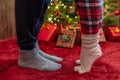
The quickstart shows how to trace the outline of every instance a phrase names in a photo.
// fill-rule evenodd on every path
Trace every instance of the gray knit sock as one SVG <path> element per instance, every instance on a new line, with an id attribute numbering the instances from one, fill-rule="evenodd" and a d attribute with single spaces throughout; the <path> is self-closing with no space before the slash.
<path id="1" fill-rule="evenodd" d="M 40 55 L 39 54 L 36 48 L 35 48 L 31 50 L 20 50 L 20 55 L 18 61 L 18 65 L 22 67 L 32 68 L 35 69 L 45 71 L 55 71 L 61 68 L 61 65 L 52 61 L 45 58 Z"/>
<path id="2" fill-rule="evenodd" d="M 54 56 L 47 54 L 41 50 L 40 50 L 38 45 L 38 41 L 36 41 L 35 46 L 36 44 L 36 48 L 40 55 L 50 60 L 57 62 L 59 62 L 63 61 L 63 59 L 59 57 L 55 56 Z"/>

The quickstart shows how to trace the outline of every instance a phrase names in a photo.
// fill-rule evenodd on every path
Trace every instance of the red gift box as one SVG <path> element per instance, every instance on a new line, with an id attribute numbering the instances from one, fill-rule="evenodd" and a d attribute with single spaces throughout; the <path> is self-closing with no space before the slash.
<path id="1" fill-rule="evenodd" d="M 45 23 L 44 23 L 40 30 L 40 32 L 38 36 L 38 40 L 45 41 L 53 41 L 53 40 L 57 33 L 57 26 L 53 24 Z"/>
<path id="2" fill-rule="evenodd" d="M 120 26 L 118 27 L 111 27 L 107 28 L 105 32 L 106 32 L 106 36 L 109 41 L 120 41 Z"/>

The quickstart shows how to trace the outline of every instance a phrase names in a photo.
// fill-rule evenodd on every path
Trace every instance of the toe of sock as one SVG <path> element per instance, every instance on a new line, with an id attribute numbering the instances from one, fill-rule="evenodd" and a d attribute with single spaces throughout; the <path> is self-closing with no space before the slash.
<path id="1" fill-rule="evenodd" d="M 82 70 L 81 66 L 75 66 L 74 69 L 74 71 L 79 72 L 77 73 L 82 74 L 86 72 Z"/>
<path id="2" fill-rule="evenodd" d="M 56 64 L 52 66 L 51 67 L 49 70 L 50 71 L 55 71 L 61 69 L 62 65 L 60 64 Z"/>
<path id="3" fill-rule="evenodd" d="M 52 60 L 53 58 L 53 61 L 58 62 L 62 62 L 63 60 L 64 59 L 56 56 L 53 56 Z"/>

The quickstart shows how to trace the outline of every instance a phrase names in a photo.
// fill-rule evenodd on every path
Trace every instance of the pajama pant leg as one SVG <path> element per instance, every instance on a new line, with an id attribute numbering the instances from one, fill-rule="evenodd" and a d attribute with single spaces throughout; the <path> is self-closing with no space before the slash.
<path id="1" fill-rule="evenodd" d="M 85 34 L 95 34 L 99 32 L 99 28 L 102 26 L 103 12 L 104 12 L 103 9 L 103 0 L 75 0 L 77 7 L 80 18 L 80 22 L 82 30 L 82 33 Z"/>
<path id="2" fill-rule="evenodd" d="M 17 42 L 21 50 L 30 50 L 34 48 L 35 47 L 35 43 L 37 39 L 37 37 L 39 30 L 42 25 L 44 19 L 45 13 L 47 9 L 48 3 L 49 5 L 50 0 L 15 0 L 15 12 L 16 24 L 17 38 Z M 37 21 L 38 21 L 38 17 L 39 18 L 39 22 L 40 22 L 39 26 L 35 26 Z M 41 17 L 40 15 L 41 13 Z"/>

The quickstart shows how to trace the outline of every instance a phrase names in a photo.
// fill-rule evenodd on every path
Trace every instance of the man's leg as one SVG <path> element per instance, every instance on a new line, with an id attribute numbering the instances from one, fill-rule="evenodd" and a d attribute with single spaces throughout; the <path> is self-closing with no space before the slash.
<path id="1" fill-rule="evenodd" d="M 38 21 L 39 25 L 36 25 L 36 29 L 35 27 L 36 31 L 36 34 L 35 35 L 37 36 L 39 32 L 39 26 L 42 26 L 46 12 L 48 4 L 49 6 L 50 0 L 44 0 L 42 9 L 42 13 L 37 15 L 39 16 L 37 17 L 40 17 L 40 20 L 38 20 L 39 22 Z M 46 53 L 41 50 L 40 49 L 38 45 L 38 39 L 35 43 L 35 46 L 38 51 L 40 55 L 50 60 L 57 62 L 61 62 L 63 59 L 59 57 L 50 55 Z"/>
<path id="2" fill-rule="evenodd" d="M 103 15 L 103 1 L 101 0 L 80 0 L 78 1 L 76 0 L 77 7 L 79 12 L 80 17 L 80 21 L 82 29 L 81 45 L 81 49 L 80 60 L 79 60 L 81 64 L 79 65 L 81 66 L 77 66 L 73 69 L 81 74 L 87 72 L 89 72 L 90 71 L 93 64 L 102 54 L 99 44 L 99 28 L 101 27 Z"/>
<path id="3" fill-rule="evenodd" d="M 24 67 L 36 69 L 46 71 L 53 71 L 57 70 L 61 68 L 61 65 L 56 63 L 52 61 L 47 59 L 40 55 L 36 48 L 35 43 L 37 40 L 37 36 L 39 31 L 37 31 L 40 26 L 35 26 L 36 22 L 37 22 L 38 18 L 42 12 L 43 6 L 43 1 L 45 0 L 28 0 L 30 1 L 26 0 L 16 0 L 15 3 L 15 11 L 16 23 L 17 39 L 18 44 L 20 48 L 19 54 L 20 53 L 18 61 L 19 66 Z M 43 22 L 43 18 L 41 18 L 45 16 L 42 15 L 42 16 L 40 19 L 41 26 Z"/>

